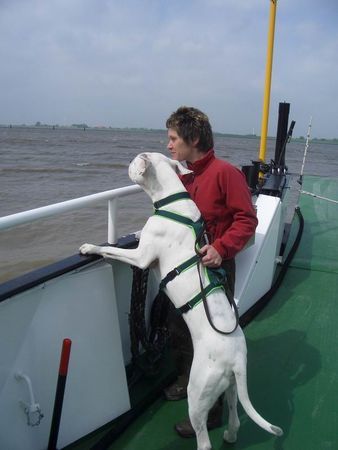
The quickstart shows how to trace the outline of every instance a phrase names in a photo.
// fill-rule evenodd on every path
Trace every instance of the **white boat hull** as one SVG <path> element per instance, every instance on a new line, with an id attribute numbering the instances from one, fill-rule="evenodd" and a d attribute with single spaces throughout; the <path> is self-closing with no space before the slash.
<path id="1" fill-rule="evenodd" d="M 118 262 L 107 264 L 100 259 L 79 269 L 68 272 L 8 298 L 0 303 L 0 347 L 1 351 L 0 400 L 2 419 L 0 423 L 0 448 L 8 450 L 44 450 L 47 446 L 52 417 L 62 341 L 65 337 L 73 340 L 58 441 L 58 447 L 63 447 L 86 435 L 130 409 L 130 401 L 125 367 L 131 360 L 128 316 L 130 303 L 132 272 L 129 266 Z M 254 242 L 239 254 L 236 260 L 236 283 L 235 296 L 241 316 L 270 289 L 275 272 L 283 231 L 283 207 L 280 199 L 272 196 L 260 195 L 256 203 L 259 222 Z M 20 402 L 32 404 L 26 381 L 15 376 L 20 372 L 31 380 L 35 403 L 39 405 L 44 416 L 39 424 L 32 426 L 27 423 L 27 416 Z M 150 273 L 148 288 L 148 308 L 158 289 Z M 29 419 L 34 422 L 36 415 Z"/>
<path id="2" fill-rule="evenodd" d="M 87 268 L 66 274 L 0 303 L 1 354 L 0 399 L 2 414 L 0 425 L 0 448 L 8 450 L 41 450 L 47 447 L 53 409 L 62 341 L 65 337 L 72 339 L 72 346 L 58 441 L 58 446 L 63 447 L 103 425 L 126 411 L 130 408 L 129 396 L 123 357 L 121 335 L 111 266 L 102 262 Z M 27 384 L 23 380 L 19 381 L 14 376 L 18 373 L 23 373 L 31 380 L 35 401 L 39 405 L 44 416 L 38 426 L 27 426 L 27 417 L 19 401 L 29 404 L 30 400 Z"/>

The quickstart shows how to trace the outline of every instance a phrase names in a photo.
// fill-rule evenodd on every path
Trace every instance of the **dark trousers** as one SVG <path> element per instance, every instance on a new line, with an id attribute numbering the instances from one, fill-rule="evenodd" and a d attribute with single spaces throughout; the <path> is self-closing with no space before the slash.
<path id="1" fill-rule="evenodd" d="M 193 346 L 189 330 L 182 316 L 177 313 L 171 303 L 168 316 L 168 326 L 170 333 L 170 338 L 171 346 L 180 384 L 188 384 L 189 376 L 193 358 Z M 228 287 L 233 296 L 234 295 L 235 281 L 235 260 L 233 259 L 222 261 L 222 266 L 227 275 Z"/>

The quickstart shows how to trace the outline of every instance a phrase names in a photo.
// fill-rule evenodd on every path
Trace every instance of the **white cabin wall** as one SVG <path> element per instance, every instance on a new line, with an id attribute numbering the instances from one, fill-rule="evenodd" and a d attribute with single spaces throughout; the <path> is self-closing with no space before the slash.
<path id="1" fill-rule="evenodd" d="M 271 196 L 259 195 L 256 203 L 257 209 L 258 225 L 256 229 L 255 240 L 254 244 L 239 253 L 236 258 L 236 279 L 235 296 L 239 309 L 240 315 L 242 315 L 270 289 L 274 276 L 281 242 L 283 217 L 282 212 L 282 204 L 279 198 Z"/>

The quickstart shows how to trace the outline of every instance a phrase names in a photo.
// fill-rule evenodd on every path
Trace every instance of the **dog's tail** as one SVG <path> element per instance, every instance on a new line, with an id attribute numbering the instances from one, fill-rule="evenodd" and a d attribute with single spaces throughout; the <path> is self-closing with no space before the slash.
<path id="1" fill-rule="evenodd" d="M 244 361 L 240 370 L 235 370 L 234 373 L 236 381 L 239 400 L 248 416 L 258 425 L 262 428 L 268 432 L 277 436 L 283 436 L 283 430 L 277 426 L 271 424 L 264 419 L 254 408 L 249 398 L 247 387 L 246 365 Z"/>

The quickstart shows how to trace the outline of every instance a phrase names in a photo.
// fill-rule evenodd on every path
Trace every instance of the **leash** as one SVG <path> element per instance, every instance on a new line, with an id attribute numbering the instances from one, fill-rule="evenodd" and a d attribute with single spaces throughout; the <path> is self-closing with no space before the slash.
<path id="1" fill-rule="evenodd" d="M 223 268 L 217 269 L 206 268 L 208 274 L 212 280 L 208 286 L 204 288 L 200 268 L 202 255 L 198 252 L 202 238 L 206 235 L 205 225 L 202 218 L 195 222 L 188 218 L 179 214 L 164 210 L 160 210 L 161 207 L 182 199 L 191 199 L 189 192 L 183 191 L 169 196 L 154 203 L 154 215 L 160 216 L 164 218 L 176 221 L 191 228 L 195 235 L 195 243 L 194 248 L 196 254 L 192 257 L 172 270 L 160 281 L 159 292 L 163 291 L 168 283 L 185 270 L 197 265 L 200 287 L 200 293 L 181 307 L 175 309 L 181 314 L 186 313 L 192 309 L 199 303 L 203 301 L 205 312 L 209 323 L 214 330 L 219 333 L 224 335 L 228 335 L 234 332 L 237 328 L 239 324 L 239 315 L 237 306 L 232 293 L 229 288 L 226 278 L 226 272 Z M 236 321 L 234 328 L 230 331 L 223 331 L 218 329 L 212 321 L 207 301 L 207 296 L 213 291 L 221 288 L 224 290 L 231 307 L 234 312 Z"/>
<path id="2" fill-rule="evenodd" d="M 234 328 L 230 331 L 224 331 L 217 328 L 214 324 L 211 317 L 209 307 L 207 301 L 208 289 L 204 288 L 202 280 L 200 268 L 201 262 L 201 256 L 198 250 L 199 243 L 196 238 L 195 245 L 195 251 L 199 256 L 199 260 L 197 264 L 201 294 L 205 312 L 209 323 L 212 328 L 217 332 L 223 335 L 229 335 L 233 333 L 238 327 L 239 323 L 239 315 L 238 308 L 233 295 L 231 291 L 228 286 L 226 278 L 226 273 L 224 269 L 225 274 L 225 278 L 223 280 L 223 285 L 225 293 L 232 309 L 233 309 L 235 316 L 235 324 Z M 212 268 L 208 270 L 213 270 Z"/>

